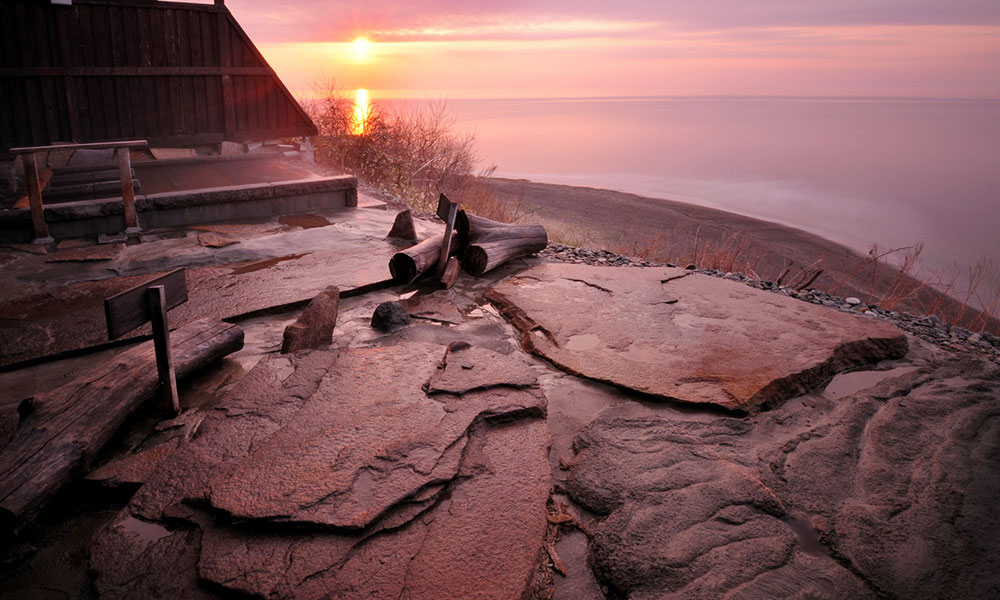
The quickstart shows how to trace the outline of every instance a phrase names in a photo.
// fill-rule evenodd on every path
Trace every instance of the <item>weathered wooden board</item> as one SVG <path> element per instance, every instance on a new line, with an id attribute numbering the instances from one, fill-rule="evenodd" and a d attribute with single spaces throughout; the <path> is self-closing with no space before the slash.
<path id="1" fill-rule="evenodd" d="M 105 300 L 104 305 L 109 339 L 114 339 L 149 321 L 152 317 L 147 298 L 147 288 L 160 285 L 164 286 L 166 293 L 166 306 L 167 310 L 186 302 L 188 298 L 185 273 L 185 269 L 181 268 L 170 272 L 162 276 L 120 293 Z"/>
<path id="2" fill-rule="evenodd" d="M 86 474 L 94 457 L 135 410 L 155 395 L 158 381 L 152 342 L 147 342 L 122 352 L 106 363 L 74 381 L 24 401 L 21 420 L 10 442 L 0 450 L 0 529 L 16 532 L 34 517 L 66 485 Z M 241 348 L 245 334 L 239 326 L 202 318 L 172 332 L 175 366 L 178 377 L 183 378 Z"/>

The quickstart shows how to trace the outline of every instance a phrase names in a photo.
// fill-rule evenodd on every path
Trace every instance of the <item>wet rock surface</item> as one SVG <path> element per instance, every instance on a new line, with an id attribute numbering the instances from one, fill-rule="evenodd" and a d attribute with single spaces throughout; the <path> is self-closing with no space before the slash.
<path id="1" fill-rule="evenodd" d="M 566 371 L 629 388 L 643 393 L 689 403 L 710 404 L 737 411 L 757 411 L 813 389 L 840 370 L 906 355 L 907 343 L 903 333 L 883 323 L 851 317 L 719 279 L 670 268 L 611 269 L 581 265 L 546 265 L 531 268 L 498 284 L 486 294 L 521 331 L 524 348 L 549 359 Z"/>
<path id="2" fill-rule="evenodd" d="M 630 598 L 806 597 L 993 598 L 1000 584 L 996 570 L 986 566 L 1000 551 L 995 532 L 1000 530 L 1000 517 L 990 508 L 996 493 L 1000 445 L 1000 371 L 983 363 L 956 362 L 920 369 L 845 398 L 795 401 L 752 420 L 600 417 L 577 437 L 567 487 L 573 499 L 605 518 L 596 527 L 591 542 L 593 567 L 600 580 Z"/>
<path id="3" fill-rule="evenodd" d="M 630 598 L 993 598 L 996 518 L 985 509 L 996 495 L 998 377 L 977 363 L 947 363 L 949 353 L 911 337 L 907 357 L 874 365 L 883 371 L 841 372 L 825 388 L 769 404 L 741 419 L 711 404 L 669 403 L 628 386 L 597 382 L 522 353 L 517 330 L 482 295 L 508 275 L 527 294 L 545 296 L 549 285 L 525 269 L 553 259 L 632 268 L 599 270 L 655 279 L 656 300 L 615 280 L 573 275 L 550 294 L 565 318 L 586 319 L 588 330 L 567 334 L 508 309 L 507 318 L 534 338 L 553 336 L 565 351 L 592 353 L 623 314 L 637 340 L 667 308 L 692 304 L 674 285 L 713 274 L 722 282 L 720 304 L 739 301 L 745 322 L 702 315 L 708 336 L 719 335 L 726 348 L 704 360 L 716 369 L 745 345 L 764 357 L 773 347 L 745 333 L 766 315 L 787 315 L 801 345 L 829 349 L 826 329 L 798 329 L 796 305 L 873 327 L 883 312 L 810 292 L 793 297 L 777 285 L 697 270 L 676 281 L 648 264 L 603 252 L 564 249 L 506 265 L 480 279 L 463 276 L 451 290 L 420 284 L 344 295 L 330 346 L 279 356 L 283 333 L 305 303 L 244 318 L 248 348 L 181 392 L 186 412 L 174 419 L 133 426 L 81 489 L 93 497 L 115 497 L 88 521 L 19 542 L 38 549 L 32 572 L 18 581 L 0 557 L 0 596 L 35 597 L 58 590 L 67 597 L 500 598 L 591 600 Z M 363 210 L 356 219 L 307 230 L 281 223 L 217 226 L 241 243 L 217 250 L 200 247 L 193 231 L 151 231 L 155 243 L 128 246 L 118 260 L 90 263 L 52 263 L 18 251 L 6 272 L 27 273 L 32 264 L 75 283 L 66 290 L 55 284 L 22 295 L 0 289 L 0 299 L 54 319 L 45 326 L 5 311 L 0 325 L 45 340 L 88 325 L 80 312 L 61 321 L 61 311 L 90 291 L 136 284 L 112 275 L 135 273 L 138 282 L 156 270 L 188 264 L 203 289 L 257 307 L 292 296 L 278 278 L 317 286 L 308 299 L 335 281 L 314 281 L 330 256 L 345 256 L 337 268 L 346 276 L 382 248 L 393 215 Z M 54 381 L 115 355 L 110 351 L 23 370 L 36 381 L 8 385 L 12 374 L 0 372 L 0 383 L 20 398 L 43 391 Z M 396 300 L 416 319 L 408 327 L 386 334 L 369 325 L 376 305 Z M 648 355 L 650 364 L 668 364 L 692 345 L 673 352 L 662 336 Z M 0 400 L 0 442 L 17 423 L 16 403 Z M 343 234 L 348 255 L 324 254 L 338 249 L 330 241 Z M 102 281 L 83 282 L 69 270 L 86 271 Z M 212 311 L 221 307 L 203 295 L 194 300 Z M 767 292 L 768 300 L 730 297 Z M 679 325 L 697 326 L 689 314 Z"/>
<path id="4" fill-rule="evenodd" d="M 546 528 L 545 503 L 551 484 L 548 462 L 549 432 L 543 420 L 547 404 L 534 379 L 526 379 L 524 358 L 468 351 L 470 359 L 492 361 L 489 373 L 458 367 L 474 379 L 463 385 L 458 374 L 447 374 L 454 391 L 429 394 L 423 388 L 442 370 L 448 347 L 413 341 L 403 345 L 335 351 L 319 350 L 267 359 L 258 364 L 202 422 L 196 439 L 174 452 L 149 479 L 115 521 L 99 534 L 90 558 L 101 597 L 172 594 L 202 585 L 199 593 L 226 590 L 264 597 L 520 598 L 531 591 Z M 163 568 L 178 569 L 179 577 L 168 577 Z"/>

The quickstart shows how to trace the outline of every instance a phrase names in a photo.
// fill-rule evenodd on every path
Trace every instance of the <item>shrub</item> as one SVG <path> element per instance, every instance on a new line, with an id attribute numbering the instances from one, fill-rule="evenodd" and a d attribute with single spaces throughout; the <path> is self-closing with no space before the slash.
<path id="1" fill-rule="evenodd" d="M 439 193 L 458 194 L 473 180 L 479 159 L 476 152 L 474 135 L 455 132 L 453 119 L 443 99 L 410 106 L 389 106 L 373 103 L 366 114 L 359 115 L 353 102 L 331 86 L 327 86 L 310 105 L 309 110 L 320 134 L 314 139 L 317 163 L 352 173 L 380 191 L 393 195 L 420 212 L 433 212 Z M 480 174 L 492 173 L 491 167 Z"/>

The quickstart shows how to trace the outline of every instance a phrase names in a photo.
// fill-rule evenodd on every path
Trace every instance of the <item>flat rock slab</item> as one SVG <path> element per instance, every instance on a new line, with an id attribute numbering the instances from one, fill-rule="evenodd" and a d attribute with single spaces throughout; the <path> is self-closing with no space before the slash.
<path id="1" fill-rule="evenodd" d="M 539 392 L 508 389 L 506 375 L 520 385 L 522 366 L 513 360 L 506 370 L 496 370 L 488 383 L 477 378 L 473 387 L 485 391 L 458 397 L 429 399 L 422 389 L 444 354 L 441 345 L 410 344 L 345 352 L 315 392 L 293 419 L 245 458 L 209 481 L 209 499 L 213 507 L 237 518 L 303 523 L 340 528 L 365 528 L 394 505 L 456 476 L 470 428 L 479 418 L 518 414 L 544 415 L 544 399 Z M 494 353 L 494 362 L 502 364 L 505 357 Z"/>
<path id="2" fill-rule="evenodd" d="M 108 463 L 89 473 L 84 480 L 96 482 L 107 487 L 132 487 L 136 489 L 147 480 L 149 476 L 175 449 L 176 443 L 165 443 Z"/>
<path id="3" fill-rule="evenodd" d="M 754 421 L 726 418 L 713 419 L 600 417 L 579 435 L 567 485 L 572 498 L 604 517 L 592 533 L 591 562 L 599 579 L 630 598 L 969 598 L 995 598 L 1000 585 L 995 559 L 1000 553 L 1000 517 L 994 507 L 1000 472 L 1000 371 L 994 366 L 956 361 L 889 379 L 851 396 L 795 401 L 758 416 Z"/>
<path id="4" fill-rule="evenodd" d="M 731 410 L 751 412 L 766 409 L 816 387 L 840 370 L 906 355 L 908 341 L 894 326 L 830 310 L 730 281 L 670 268 L 621 269 L 563 264 L 540 265 L 505 280 L 487 292 L 487 297 L 522 331 L 522 345 L 569 372 L 655 396 L 689 403 L 712 404 Z"/>
<path id="5" fill-rule="evenodd" d="M 435 344 L 411 343 L 397 346 L 336 351 L 322 350 L 273 357 L 260 362 L 203 421 L 197 437 L 167 458 L 114 521 L 97 533 L 90 560 L 101 598 L 204 594 L 200 581 L 220 590 L 268 598 L 523 598 L 533 587 L 547 529 L 545 503 L 552 485 L 547 453 L 551 438 L 544 420 L 545 398 L 537 388 L 523 388 L 523 358 L 495 354 L 488 358 L 509 365 L 510 373 L 467 393 L 426 395 L 424 386 L 438 370 L 447 347 Z"/>

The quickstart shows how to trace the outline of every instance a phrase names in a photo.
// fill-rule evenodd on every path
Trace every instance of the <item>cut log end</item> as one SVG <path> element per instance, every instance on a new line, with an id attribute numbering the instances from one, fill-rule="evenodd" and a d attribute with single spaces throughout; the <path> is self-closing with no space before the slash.
<path id="1" fill-rule="evenodd" d="M 466 249 L 464 256 L 464 265 L 467 272 L 475 276 L 482 276 L 488 269 L 489 257 L 486 251 L 481 246 L 471 246 Z"/>
<path id="2" fill-rule="evenodd" d="M 394 282 L 398 284 L 404 284 L 412 281 L 419 275 L 415 260 L 410 256 L 404 253 L 397 253 L 390 259 L 389 268 L 391 276 Z"/>

